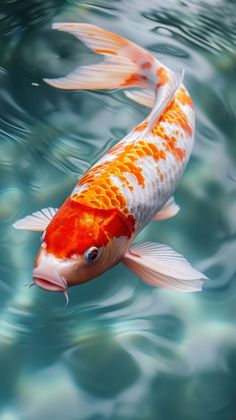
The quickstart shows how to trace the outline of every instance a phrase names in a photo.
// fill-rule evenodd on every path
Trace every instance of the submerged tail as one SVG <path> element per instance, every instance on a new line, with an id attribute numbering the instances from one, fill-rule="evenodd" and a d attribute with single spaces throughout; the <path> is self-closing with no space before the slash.
<path id="1" fill-rule="evenodd" d="M 104 60 L 100 63 L 87 66 L 81 66 L 65 77 L 54 79 L 44 79 L 44 81 L 53 86 L 63 89 L 86 89 L 90 90 L 95 89 L 106 89 L 129 88 L 138 87 L 144 89 L 137 91 L 126 92 L 127 96 L 133 100 L 149 107 L 155 105 L 150 116 L 157 118 L 164 110 L 174 95 L 182 81 L 182 77 L 173 72 L 165 67 L 148 52 L 143 49 L 132 42 L 118 35 L 114 34 L 94 25 L 82 23 L 55 23 L 52 28 L 72 34 L 79 39 L 88 47 L 96 53 L 104 55 Z"/>

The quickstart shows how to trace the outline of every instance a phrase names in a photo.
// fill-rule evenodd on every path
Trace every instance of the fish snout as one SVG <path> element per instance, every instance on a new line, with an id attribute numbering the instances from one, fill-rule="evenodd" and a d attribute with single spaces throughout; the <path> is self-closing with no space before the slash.
<path id="1" fill-rule="evenodd" d="M 33 284 L 35 284 L 41 288 L 47 291 L 53 291 L 64 292 L 66 291 L 68 287 L 66 279 L 58 273 L 55 269 L 51 268 L 43 269 L 45 268 L 38 267 L 34 268 L 33 273 Z"/>

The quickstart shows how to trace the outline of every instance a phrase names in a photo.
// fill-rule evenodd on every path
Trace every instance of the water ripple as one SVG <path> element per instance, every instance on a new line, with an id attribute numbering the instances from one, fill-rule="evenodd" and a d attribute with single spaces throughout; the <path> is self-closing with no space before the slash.
<path id="1" fill-rule="evenodd" d="M 2 384 L 0 399 L 2 419 L 28 420 L 69 419 L 83 419 L 146 420 L 160 418 L 167 420 L 222 420 L 233 418 L 236 409 L 234 400 L 236 363 L 235 352 L 235 244 L 236 236 L 235 213 L 235 46 L 236 42 L 234 2 L 217 0 L 210 2 L 191 0 L 158 2 L 153 0 L 146 4 L 137 0 L 131 2 L 102 0 L 96 2 L 71 0 L 30 1 L 26 3 L 15 0 L 2 0 L 0 9 L 1 41 L 0 76 L 1 101 L 0 108 L 0 312 L 0 367 Z M 70 304 L 65 308 L 63 295 L 46 293 L 36 287 L 30 289 L 24 285 L 31 282 L 33 261 L 39 245 L 39 234 L 15 231 L 11 226 L 15 219 L 43 207 L 60 205 L 70 192 L 79 176 L 147 114 L 147 109 L 128 101 L 122 92 L 63 92 L 46 85 L 41 78 L 65 75 L 79 64 L 93 62 L 94 56 L 70 35 L 51 30 L 52 21 L 88 21 L 124 35 L 146 48 L 167 65 L 177 71 L 186 69 L 185 82 L 194 99 L 197 118 L 196 140 L 191 160 L 175 195 L 181 210 L 175 218 L 161 223 L 151 223 L 141 234 L 139 239 L 163 242 L 177 249 L 210 278 L 202 293 L 189 295 L 149 287 L 121 265 L 92 282 L 69 290 Z"/>

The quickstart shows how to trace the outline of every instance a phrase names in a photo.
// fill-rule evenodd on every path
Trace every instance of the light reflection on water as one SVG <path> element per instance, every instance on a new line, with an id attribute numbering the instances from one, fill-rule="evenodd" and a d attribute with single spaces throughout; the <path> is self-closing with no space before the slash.
<path id="1" fill-rule="evenodd" d="M 0 121 L 1 134 L 0 141 L 0 312 L 0 419 L 32 420 L 51 419 L 115 419 L 234 420 L 235 410 L 236 337 L 235 332 L 235 195 L 235 132 L 236 86 L 235 81 L 236 41 L 234 2 L 219 0 L 210 3 L 168 0 L 164 3 L 152 0 L 147 3 L 137 0 L 131 2 L 102 0 L 95 3 L 78 1 L 32 1 L 23 6 L 21 1 L 3 1 L 1 5 L 1 34 L 0 82 L 1 86 Z M 41 78 L 66 74 L 79 64 L 93 60 L 87 49 L 69 35 L 51 31 L 52 21 L 88 21 L 126 36 L 153 52 L 167 65 L 177 71 L 186 70 L 186 84 L 194 99 L 197 116 L 196 143 L 191 161 L 175 195 L 182 211 L 173 219 L 157 224 L 153 223 L 140 234 L 140 240 L 160 241 L 176 248 L 210 276 L 211 281 L 201 294 L 184 295 L 145 286 L 121 265 L 94 281 L 70 290 L 70 305 L 65 309 L 63 296 L 48 294 L 36 288 L 23 287 L 31 282 L 31 270 L 38 243 L 37 234 L 13 231 L 11 225 L 18 217 L 46 206 L 57 207 L 72 189 L 78 177 L 107 150 L 144 117 L 145 109 L 127 101 L 121 92 L 102 93 L 88 92 L 62 92 L 45 85 Z"/>

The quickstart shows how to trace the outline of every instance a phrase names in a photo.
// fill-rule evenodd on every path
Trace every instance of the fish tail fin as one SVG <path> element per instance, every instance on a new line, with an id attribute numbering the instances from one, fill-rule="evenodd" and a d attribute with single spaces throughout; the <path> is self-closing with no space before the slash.
<path id="1" fill-rule="evenodd" d="M 92 65 L 79 67 L 65 77 L 53 79 L 44 79 L 45 82 L 55 87 L 63 89 L 111 89 L 137 87 L 146 88 L 151 85 L 155 86 L 165 84 L 166 76 L 166 68 L 161 65 L 151 54 L 127 39 L 96 26 L 84 23 L 55 23 L 52 28 L 72 34 L 79 39 L 88 47 L 96 53 L 104 56 L 104 60 L 100 63 Z"/>

